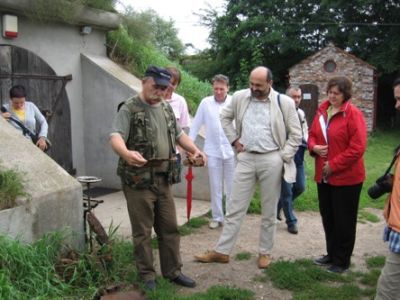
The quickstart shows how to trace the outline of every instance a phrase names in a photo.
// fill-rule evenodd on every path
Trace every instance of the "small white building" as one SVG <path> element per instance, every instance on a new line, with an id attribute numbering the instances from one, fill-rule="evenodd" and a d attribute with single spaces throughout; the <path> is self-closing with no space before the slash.
<path id="1" fill-rule="evenodd" d="M 106 51 L 106 32 L 118 28 L 121 22 L 119 14 L 83 7 L 76 12 L 71 22 L 39 22 L 27 17 L 35 1 L 25 0 L 0 0 L 1 35 L 0 40 L 0 105 L 9 100 L 9 89 L 16 84 L 23 84 L 27 89 L 27 100 L 35 103 L 47 116 L 49 127 L 49 138 L 53 145 L 48 154 L 72 175 L 94 175 L 102 178 L 104 186 L 118 188 L 120 184 L 115 172 L 117 161 L 117 157 L 110 148 L 107 141 L 107 134 L 118 104 L 140 90 L 141 86 L 138 79 L 108 59 Z"/>

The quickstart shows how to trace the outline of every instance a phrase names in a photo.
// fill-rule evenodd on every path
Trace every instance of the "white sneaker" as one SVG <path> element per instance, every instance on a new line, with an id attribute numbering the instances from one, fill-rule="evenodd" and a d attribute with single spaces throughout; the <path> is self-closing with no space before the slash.
<path id="1" fill-rule="evenodd" d="M 210 220 L 209 227 L 211 229 L 215 229 L 219 227 L 220 225 L 221 227 L 221 223 L 217 221 L 212 220 L 211 222 Z"/>

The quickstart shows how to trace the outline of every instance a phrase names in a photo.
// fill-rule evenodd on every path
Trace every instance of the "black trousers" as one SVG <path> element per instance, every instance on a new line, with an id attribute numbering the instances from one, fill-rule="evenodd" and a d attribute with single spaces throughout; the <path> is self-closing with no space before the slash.
<path id="1" fill-rule="evenodd" d="M 319 207 L 325 233 L 327 253 L 330 257 L 334 265 L 346 268 L 350 267 L 350 260 L 354 248 L 356 233 L 356 228 L 359 200 L 361 190 L 363 183 L 349 186 L 334 186 L 324 183 L 317 184 L 318 190 Z"/>

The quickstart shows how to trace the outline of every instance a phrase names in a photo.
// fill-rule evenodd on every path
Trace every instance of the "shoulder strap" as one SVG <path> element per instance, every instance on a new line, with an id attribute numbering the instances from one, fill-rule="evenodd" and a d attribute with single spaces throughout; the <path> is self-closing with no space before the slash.
<path id="1" fill-rule="evenodd" d="M 400 152 L 396 152 L 396 153 L 393 158 L 390 164 L 385 173 L 385 175 L 389 173 L 392 167 L 400 154 Z"/>
<path id="2" fill-rule="evenodd" d="M 34 133 L 28 128 L 19 120 L 18 119 L 13 117 L 14 116 L 10 116 L 9 120 L 16 124 L 17 125 L 22 129 L 23 133 L 23 135 L 29 135 L 33 141 L 34 140 L 36 139 L 36 134 Z M 8 112 L 8 111 L 3 105 L 1 108 L 1 112 L 6 113 L 4 112 Z"/>

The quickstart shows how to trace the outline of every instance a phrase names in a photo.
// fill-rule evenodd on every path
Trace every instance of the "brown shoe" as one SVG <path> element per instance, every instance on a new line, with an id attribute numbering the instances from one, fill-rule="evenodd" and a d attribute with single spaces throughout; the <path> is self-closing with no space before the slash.
<path id="1" fill-rule="evenodd" d="M 260 254 L 259 253 L 258 264 L 258 268 L 262 269 L 266 269 L 270 264 L 272 260 L 271 259 L 270 255 Z"/>
<path id="2" fill-rule="evenodd" d="M 216 252 L 217 251 L 211 250 L 213 251 L 208 251 L 202 255 L 198 255 L 194 256 L 195 260 L 204 263 L 210 263 L 214 262 L 219 263 L 228 263 L 229 261 L 229 255 L 224 254 Z"/>

